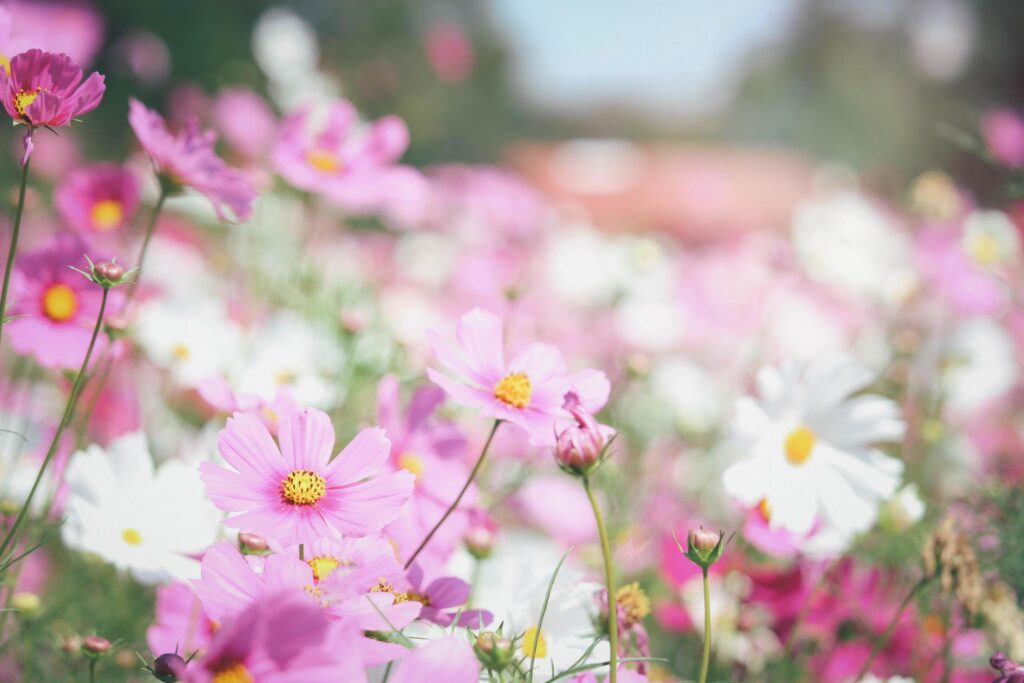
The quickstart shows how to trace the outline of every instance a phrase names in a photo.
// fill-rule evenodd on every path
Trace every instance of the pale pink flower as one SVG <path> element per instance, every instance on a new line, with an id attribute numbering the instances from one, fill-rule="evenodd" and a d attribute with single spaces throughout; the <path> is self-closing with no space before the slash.
<path id="1" fill-rule="evenodd" d="M 429 642 L 417 648 L 398 663 L 390 679 L 394 683 L 422 683 L 426 681 L 443 681 L 447 683 L 475 683 L 479 680 L 481 665 L 467 640 L 452 636 L 446 636 Z"/>
<path id="2" fill-rule="evenodd" d="M 165 653 L 182 653 L 186 657 L 197 650 L 204 651 L 208 648 L 215 631 L 215 624 L 206 614 L 195 591 L 187 583 L 176 582 L 160 587 L 157 591 L 154 623 L 148 628 L 146 640 L 151 652 L 158 656 Z"/>

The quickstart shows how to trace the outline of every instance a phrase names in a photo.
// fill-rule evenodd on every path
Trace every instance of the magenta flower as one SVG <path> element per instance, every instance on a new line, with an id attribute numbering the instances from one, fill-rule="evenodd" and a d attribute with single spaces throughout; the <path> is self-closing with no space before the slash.
<path id="1" fill-rule="evenodd" d="M 55 190 L 54 203 L 59 214 L 68 227 L 80 232 L 106 233 L 124 228 L 130 225 L 139 207 L 140 195 L 139 182 L 133 173 L 126 168 L 116 164 L 100 163 L 79 168 L 68 175 Z"/>
<path id="2" fill-rule="evenodd" d="M 984 141 L 994 157 L 1009 168 L 1018 168 L 1024 165 L 1024 120 L 1011 109 L 1001 108 L 986 113 L 982 120 L 981 128 Z"/>
<path id="3" fill-rule="evenodd" d="M 210 683 L 254 681 L 261 683 L 287 683 L 321 681 L 346 681 L 357 683 L 366 681 L 364 663 L 359 655 L 358 642 L 361 635 L 356 625 L 341 621 L 330 621 L 322 611 L 300 596 L 282 593 L 253 604 L 225 625 L 215 636 L 206 655 L 177 673 L 182 680 L 191 683 Z"/>
<path id="4" fill-rule="evenodd" d="M 355 126 L 358 115 L 352 104 L 343 99 L 330 105 L 325 122 L 317 126 L 312 108 L 300 109 L 283 120 L 271 156 L 273 167 L 291 184 L 301 190 L 318 193 L 347 208 L 361 211 L 378 209 L 390 199 L 396 188 L 409 185 L 405 175 L 416 171 L 396 163 L 408 146 L 409 134 L 404 122 L 396 116 L 385 117 L 366 126 L 357 134 Z"/>
<path id="5" fill-rule="evenodd" d="M 25 141 L 25 153 L 21 164 L 26 163 L 33 147 L 31 139 L 32 132 L 38 127 L 55 127 L 68 125 L 74 117 L 90 112 L 99 105 L 105 90 L 104 77 L 95 71 L 83 82 L 83 69 L 67 55 L 47 52 L 37 49 L 31 49 L 14 57 L 6 69 L 0 67 L 0 91 L 5 109 L 15 122 L 29 126 Z"/>
<path id="6" fill-rule="evenodd" d="M 202 478 L 212 500 L 221 509 L 234 514 L 225 521 L 230 526 L 259 534 L 285 545 L 311 542 L 319 538 L 346 535 L 364 535 L 376 531 L 394 519 L 409 497 L 413 486 L 413 476 L 407 472 L 392 473 L 385 467 L 391 445 L 380 428 L 363 429 L 335 459 L 331 460 L 335 439 L 334 430 L 326 413 L 313 409 L 307 409 L 282 418 L 278 428 L 278 445 L 260 418 L 251 413 L 235 413 L 219 435 L 219 450 L 231 469 L 205 462 L 200 465 Z"/>
<path id="7" fill-rule="evenodd" d="M 576 393 L 582 406 L 591 413 L 596 413 L 608 399 L 609 384 L 604 374 L 594 369 L 569 375 L 562 354 L 554 347 L 539 343 L 530 344 L 509 361 L 505 361 L 502 321 L 497 315 L 480 309 L 475 309 L 459 318 L 456 329 L 456 344 L 452 345 L 433 332 L 427 333 L 435 354 L 444 366 L 458 377 L 458 381 L 432 368 L 428 369 L 428 376 L 455 400 L 461 404 L 479 409 L 482 414 L 515 424 L 526 430 L 535 445 L 553 446 L 557 433 L 572 420 L 571 414 L 563 407 L 566 395 L 570 390 Z"/>
<path id="8" fill-rule="evenodd" d="M 32 356 L 43 367 L 58 369 L 79 369 L 85 356 L 103 297 L 101 288 L 69 267 L 85 265 L 84 256 L 87 250 L 85 244 L 74 237 L 62 236 L 38 250 L 21 256 L 16 263 L 12 284 L 14 303 L 8 311 L 12 319 L 7 325 L 12 346 L 17 353 Z M 111 291 L 108 299 L 107 314 L 115 312 L 121 299 L 119 291 Z M 99 357 L 106 344 L 105 335 L 98 335 L 94 357 Z"/>
<path id="9" fill-rule="evenodd" d="M 195 120 L 190 121 L 176 136 L 169 132 L 163 118 L 132 97 L 130 101 L 129 122 L 140 143 L 152 160 L 163 182 L 174 187 L 184 186 L 193 188 L 211 201 L 219 218 L 227 219 L 229 210 L 237 220 L 246 220 L 251 214 L 256 193 L 248 179 L 239 171 L 228 166 L 214 151 L 215 135 L 212 131 L 200 131 Z"/>

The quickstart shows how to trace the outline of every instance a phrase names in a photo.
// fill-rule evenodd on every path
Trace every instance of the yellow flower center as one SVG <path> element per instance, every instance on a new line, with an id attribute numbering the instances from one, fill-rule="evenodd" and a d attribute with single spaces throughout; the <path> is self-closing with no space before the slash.
<path id="1" fill-rule="evenodd" d="M 134 528 L 127 528 L 122 531 L 121 536 L 125 543 L 132 546 L 139 546 L 142 542 L 142 537 L 140 532 Z"/>
<path id="2" fill-rule="evenodd" d="M 532 388 L 528 376 L 523 373 L 512 373 L 501 379 L 495 387 L 494 392 L 495 398 L 510 406 L 520 409 L 525 408 L 530 402 Z"/>
<path id="3" fill-rule="evenodd" d="M 326 482 L 324 478 L 311 470 L 305 469 L 293 470 L 281 484 L 281 493 L 284 500 L 289 503 L 296 505 L 313 505 L 326 494 Z"/>
<path id="4" fill-rule="evenodd" d="M 398 459 L 398 464 L 401 469 L 404 469 L 414 474 L 417 479 L 421 478 L 424 468 L 424 464 L 422 458 L 414 453 L 410 452 L 403 452 Z"/>
<path id="5" fill-rule="evenodd" d="M 48 287 L 44 292 L 42 305 L 44 314 L 54 322 L 65 322 L 74 316 L 78 308 L 78 299 L 74 290 L 66 284 L 55 284 Z"/>
<path id="6" fill-rule="evenodd" d="M 770 521 L 771 515 L 771 509 L 769 504 L 766 498 L 762 498 L 758 504 L 757 509 L 763 520 L 767 522 Z"/>
<path id="7" fill-rule="evenodd" d="M 106 199 L 95 203 L 92 207 L 90 213 L 90 219 L 95 229 L 99 231 L 107 231 L 119 226 L 124 217 L 123 205 L 119 201 L 111 199 Z"/>
<path id="8" fill-rule="evenodd" d="M 546 657 L 547 653 L 546 641 L 541 631 L 535 626 L 530 626 L 523 635 L 521 648 L 522 654 L 526 657 L 535 657 L 542 658 Z"/>
<path id="9" fill-rule="evenodd" d="M 619 588 L 616 594 L 616 603 L 624 609 L 626 620 L 623 626 L 627 628 L 643 620 L 651 611 L 651 601 L 638 583 L 634 582 Z"/>
<path id="10" fill-rule="evenodd" d="M 191 356 L 191 352 L 188 346 L 183 343 L 177 343 L 172 347 L 171 352 L 173 357 L 178 360 L 187 360 Z"/>
<path id="11" fill-rule="evenodd" d="M 792 464 L 797 466 L 802 465 L 808 460 L 811 455 L 816 443 L 816 434 L 805 426 L 801 425 L 791 431 L 786 438 L 784 444 L 786 459 Z"/>
<path id="12" fill-rule="evenodd" d="M 392 584 L 385 577 L 379 577 L 378 582 L 370 588 L 370 592 L 375 593 L 391 593 L 393 597 L 393 604 L 397 604 L 407 602 L 409 599 L 409 594 L 405 592 L 396 592 Z"/>
<path id="13" fill-rule="evenodd" d="M 318 582 L 324 579 L 339 567 L 341 563 L 338 559 L 330 556 L 319 556 L 306 561 L 313 573 L 314 580 Z"/>
<path id="14" fill-rule="evenodd" d="M 334 174 L 340 171 L 343 167 L 343 163 L 337 154 L 328 150 L 320 149 L 313 149 L 306 152 L 306 160 L 309 165 L 319 172 L 327 174 Z"/>
<path id="15" fill-rule="evenodd" d="M 238 663 L 219 668 L 213 677 L 211 683 L 254 683 L 254 679 L 244 665 L 240 663 Z"/>
<path id="16" fill-rule="evenodd" d="M 14 102 L 15 108 L 19 115 L 25 118 L 26 114 L 25 111 L 35 100 L 42 89 L 41 87 L 37 87 L 34 91 L 19 91 L 16 95 L 15 93 Z"/>
<path id="17" fill-rule="evenodd" d="M 980 265 L 989 266 L 996 264 L 1003 259 L 1002 249 L 998 240 L 993 235 L 981 233 L 971 236 L 967 241 L 967 250 L 971 258 Z"/>

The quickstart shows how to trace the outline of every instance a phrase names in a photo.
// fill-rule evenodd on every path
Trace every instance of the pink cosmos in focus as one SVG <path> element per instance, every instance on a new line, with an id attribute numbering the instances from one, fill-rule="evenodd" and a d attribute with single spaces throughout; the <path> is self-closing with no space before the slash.
<path id="1" fill-rule="evenodd" d="M 105 91 L 104 77 L 95 71 L 83 81 L 83 69 L 67 55 L 31 49 L 14 57 L 6 69 L 0 68 L 0 95 L 5 109 L 16 123 L 28 126 L 24 144 L 23 166 L 27 162 L 33 148 L 32 135 L 37 127 L 57 127 L 70 124 L 72 119 L 95 109 L 99 104 Z"/>
<path id="2" fill-rule="evenodd" d="M 417 195 L 424 181 L 413 168 L 396 164 L 409 145 L 409 133 L 405 123 L 396 116 L 388 116 L 356 129 L 358 114 L 353 105 L 345 100 L 338 100 L 328 107 L 325 120 L 319 120 L 311 107 L 302 108 L 283 119 L 271 156 L 272 165 L 290 184 L 303 191 L 319 193 L 331 201 L 353 211 L 374 211 L 392 203 L 403 194 Z"/>
<path id="3" fill-rule="evenodd" d="M 470 597 L 470 586 L 463 580 L 453 577 L 440 577 L 429 582 L 425 580 L 424 573 L 418 564 L 414 564 L 409 570 L 407 575 L 410 586 L 409 599 L 423 603 L 419 618 L 443 626 L 449 626 L 455 619 L 456 609 L 464 605 Z M 472 609 L 458 612 L 458 626 L 469 628 L 483 628 L 493 620 L 493 615 L 486 610 Z"/>
<path id="4" fill-rule="evenodd" d="M 595 413 L 603 407 L 609 395 L 610 385 L 604 374 L 594 369 L 569 375 L 563 356 L 555 347 L 540 343 L 532 343 L 506 362 L 504 350 L 502 320 L 494 314 L 480 309 L 474 309 L 460 318 L 457 324 L 455 344 L 451 344 L 431 330 L 427 335 L 435 354 L 445 368 L 455 375 L 455 379 L 432 368 L 427 369 L 428 376 L 452 398 L 463 405 L 479 409 L 481 414 L 515 424 L 526 431 L 534 445 L 553 446 L 557 433 L 573 418 L 563 406 L 567 392 L 574 391 L 583 407 L 590 413 Z"/>
<path id="5" fill-rule="evenodd" d="M 293 683 L 297 681 L 342 681 L 357 683 L 366 682 L 364 666 L 357 644 L 361 635 L 356 627 L 349 623 L 329 620 L 323 612 L 302 598 L 284 593 L 253 604 L 219 630 L 202 660 L 189 664 L 178 676 L 187 683 L 216 683 L 220 681 L 258 681 L 262 683 Z"/>
<path id="6" fill-rule="evenodd" d="M 201 475 L 210 498 L 221 509 L 234 514 L 225 521 L 230 526 L 259 534 L 285 545 L 311 542 L 319 538 L 366 534 L 377 531 L 395 518 L 411 493 L 414 476 L 407 472 L 392 473 L 385 467 L 391 445 L 380 428 L 363 429 L 338 456 L 331 460 L 336 435 L 328 416 L 320 410 L 307 409 L 289 415 L 279 423 L 277 444 L 259 417 L 250 413 L 236 413 L 219 434 L 219 450 L 231 469 L 207 462 L 200 464 Z"/>
<path id="7" fill-rule="evenodd" d="M 251 214 L 256 193 L 248 179 L 239 171 L 228 166 L 214 151 L 215 135 L 212 131 L 200 131 L 196 121 L 192 120 L 175 135 L 169 131 L 163 118 L 156 112 L 149 109 L 133 97 L 130 101 L 129 122 L 140 143 L 155 165 L 162 182 L 177 186 L 190 187 L 207 197 L 212 203 L 219 218 L 226 220 L 230 212 L 238 220 L 246 220 Z"/>
<path id="8" fill-rule="evenodd" d="M 429 642 L 417 648 L 400 661 L 390 679 L 394 683 L 422 683 L 426 681 L 433 681 L 449 683 L 476 683 L 479 679 L 481 667 L 472 648 L 466 640 L 453 636 L 446 636 Z"/>
<path id="9" fill-rule="evenodd" d="M 106 233 L 125 228 L 130 225 L 139 207 L 140 189 L 138 180 L 130 170 L 117 164 L 99 163 L 77 169 L 68 175 L 55 190 L 54 203 L 59 214 L 68 227 L 83 233 Z"/>
<path id="10" fill-rule="evenodd" d="M 17 353 L 31 356 L 42 366 L 55 369 L 78 369 L 83 361 L 100 308 L 103 289 L 69 267 L 85 265 L 86 245 L 74 237 L 62 236 L 40 249 L 20 256 L 16 264 L 12 283 L 13 305 L 8 309 L 12 320 L 7 324 L 12 346 Z M 108 298 L 107 313 L 115 313 L 120 301 L 120 292 L 112 291 Z M 98 335 L 94 355 L 99 358 L 106 345 L 105 335 Z"/>

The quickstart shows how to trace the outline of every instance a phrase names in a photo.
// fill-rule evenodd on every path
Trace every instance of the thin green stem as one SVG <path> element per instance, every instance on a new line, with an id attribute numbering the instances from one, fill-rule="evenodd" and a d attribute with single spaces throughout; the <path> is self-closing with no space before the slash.
<path id="1" fill-rule="evenodd" d="M 89 679 L 90 683 L 95 683 L 95 672 L 97 661 L 96 659 L 89 659 Z"/>
<path id="2" fill-rule="evenodd" d="M 710 664 L 711 638 L 711 606 L 709 582 L 708 569 L 702 566 L 703 596 L 704 594 L 704 635 L 701 668 L 699 679 L 699 683 L 706 683 Z"/>
<path id="3" fill-rule="evenodd" d="M 0 339 L 2 339 L 2 334 L 4 319 L 6 315 L 6 305 L 11 273 L 15 259 L 25 201 L 29 164 L 27 159 L 22 169 L 18 201 L 12 227 L 11 238 L 0 297 Z"/>
<path id="4" fill-rule="evenodd" d="M 103 320 L 108 299 L 109 289 L 103 288 L 101 303 L 90 341 L 80 369 L 76 377 L 60 422 L 52 440 L 46 456 L 38 471 L 30 491 L 15 520 L 0 546 L 0 557 L 4 554 L 14 539 L 16 533 L 28 511 L 39 486 L 45 471 L 55 455 L 58 449 L 62 435 L 70 422 L 86 379 L 87 370 Z"/>
<path id="5" fill-rule="evenodd" d="M 154 232 L 157 221 L 167 197 L 167 191 L 161 188 L 156 204 L 155 204 L 146 228 L 143 241 L 137 261 L 135 265 L 136 269 L 135 277 L 129 288 L 126 300 L 129 301 L 133 298 L 139 282 L 150 242 Z"/>
<path id="6" fill-rule="evenodd" d="M 435 534 L 457 507 L 464 495 L 479 472 L 497 430 L 502 420 L 495 420 L 494 424 L 475 464 L 462 488 L 454 501 L 412 554 L 405 564 L 403 569 L 408 570 L 421 552 L 428 544 Z"/>
<path id="7" fill-rule="evenodd" d="M 876 641 L 869 655 L 862 665 L 857 675 L 854 679 L 859 681 L 867 675 L 873 662 L 880 652 L 885 646 L 889 640 L 902 614 L 909 605 L 921 588 L 925 586 L 931 578 L 930 576 L 923 576 L 911 589 L 900 604 L 898 608 L 878 641 Z"/>
<path id="8" fill-rule="evenodd" d="M 583 477 L 582 481 L 584 489 L 592 507 L 599 535 L 602 551 L 605 573 L 608 604 L 610 657 L 608 683 L 617 683 L 618 632 L 617 608 L 613 561 L 608 535 L 603 516 L 587 477 Z"/>

